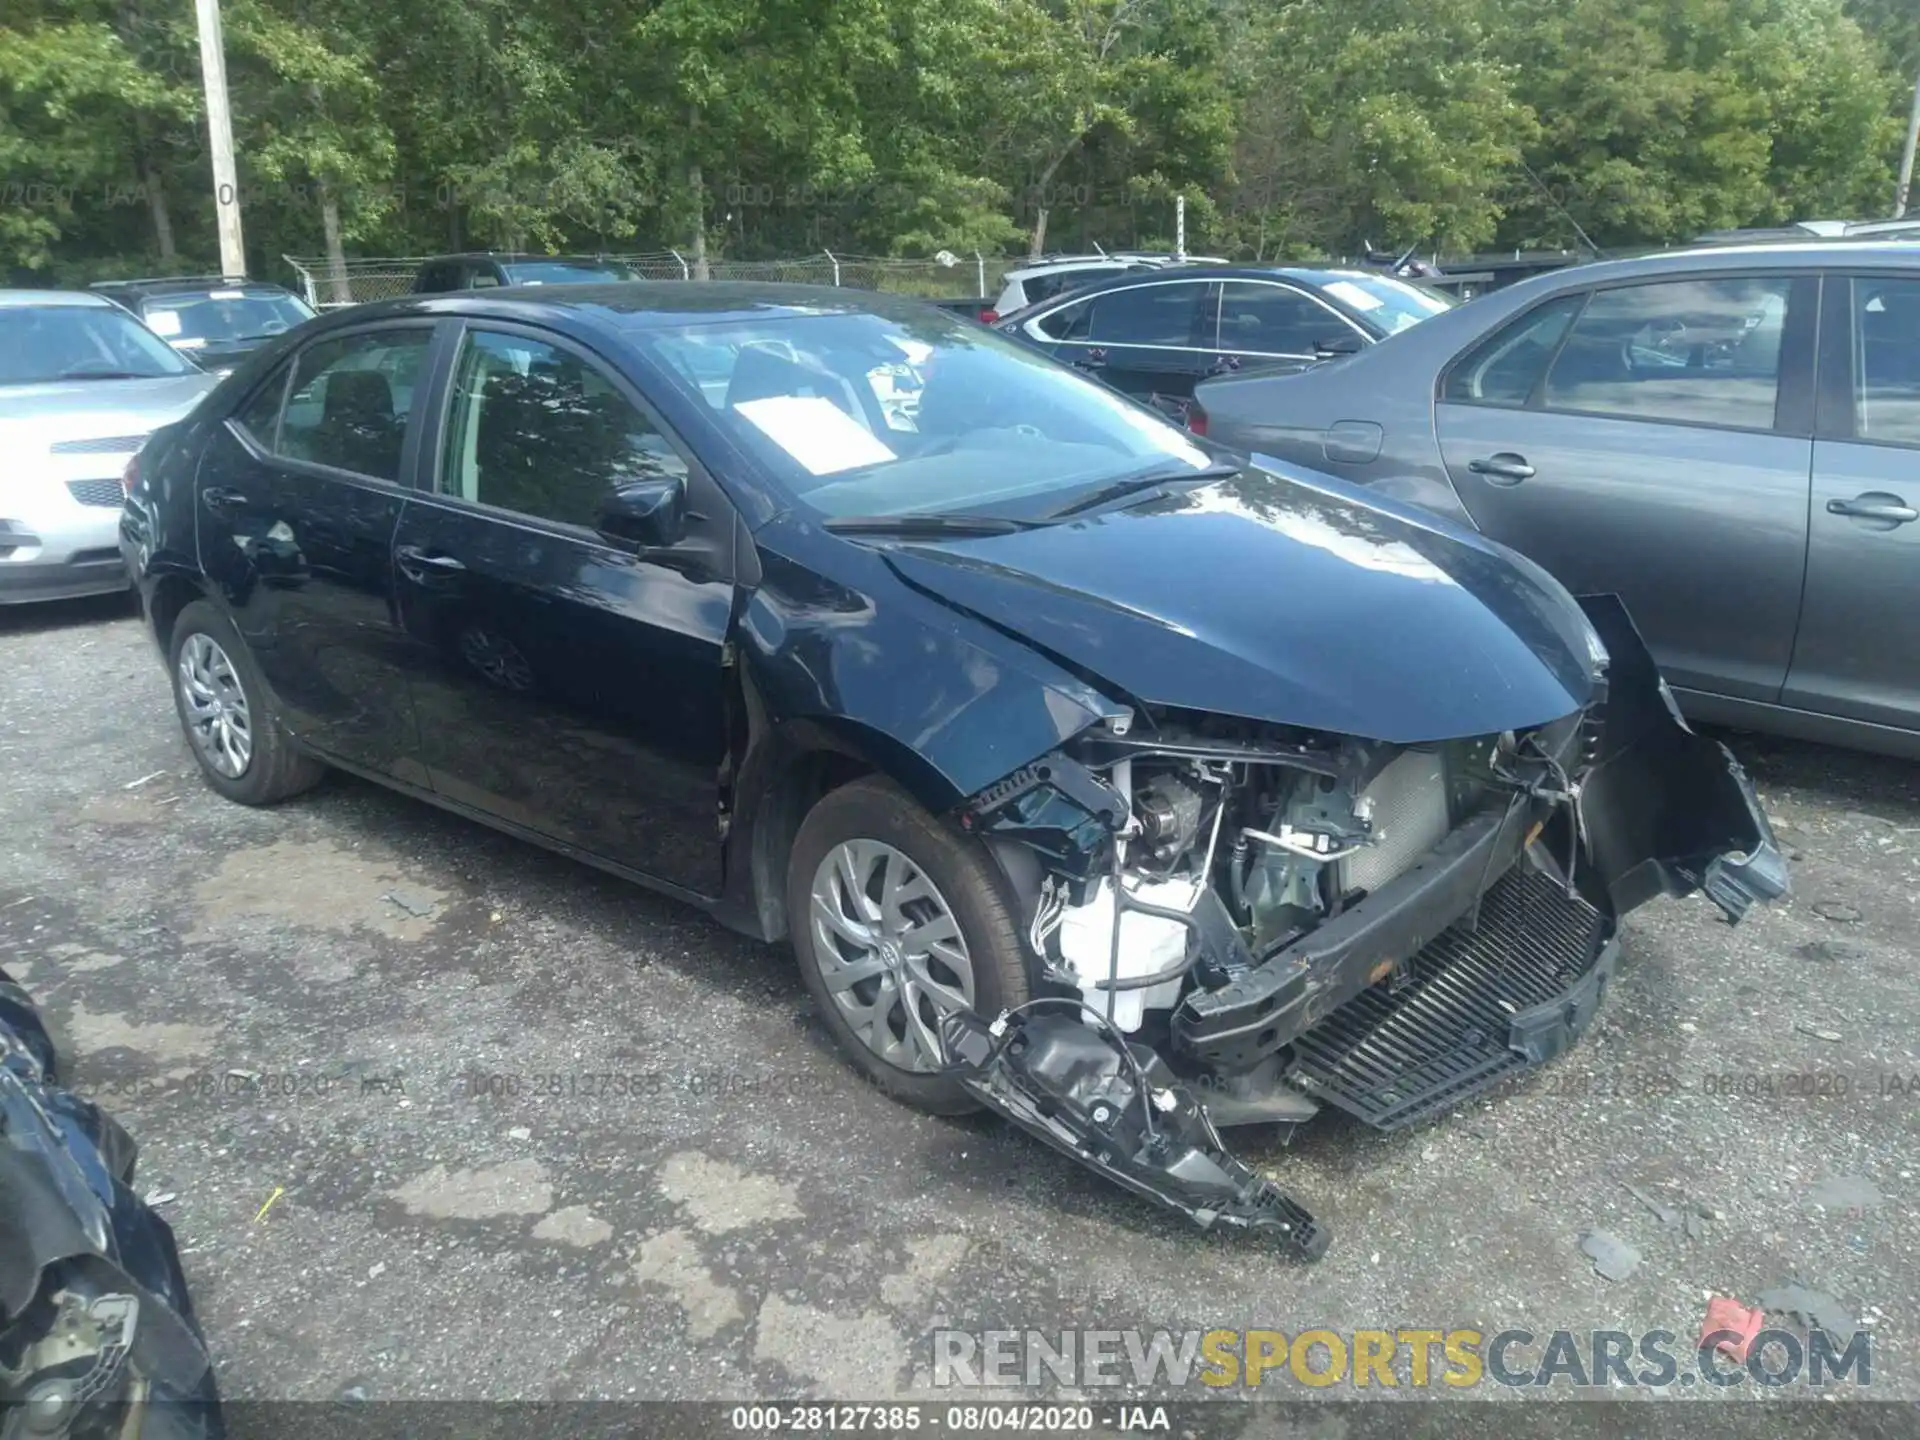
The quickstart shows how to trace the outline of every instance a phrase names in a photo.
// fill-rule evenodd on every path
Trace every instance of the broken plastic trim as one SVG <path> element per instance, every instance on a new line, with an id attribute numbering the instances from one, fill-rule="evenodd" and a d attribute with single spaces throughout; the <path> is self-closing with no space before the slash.
<path id="1" fill-rule="evenodd" d="M 1226 1227 L 1268 1235 L 1305 1260 L 1319 1259 L 1330 1237 L 1304 1208 L 1226 1149 L 1201 1103 L 1152 1050 L 1132 1043 L 1079 1001 L 1036 1001 L 989 1021 L 970 1011 L 953 1011 L 943 1018 L 940 1034 L 956 1078 L 981 1103 L 1037 1138 L 1135 1194 L 1183 1214 L 1203 1229 Z M 1062 1006 L 1067 1013 L 1036 1013 L 1038 1006 Z"/>

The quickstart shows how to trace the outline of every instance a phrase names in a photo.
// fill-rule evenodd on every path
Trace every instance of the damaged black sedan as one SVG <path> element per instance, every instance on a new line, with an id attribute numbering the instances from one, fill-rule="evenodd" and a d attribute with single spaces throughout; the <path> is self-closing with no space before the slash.
<path id="1" fill-rule="evenodd" d="M 1223 451 L 1072 370 L 910 300 L 796 287 L 632 284 L 419 298 L 336 313 L 248 360 L 186 422 L 159 433 L 130 470 L 121 544 L 170 672 L 183 728 L 211 786 L 239 802 L 272 803 L 343 767 L 708 907 L 728 925 L 793 947 L 824 1021 L 856 1064 L 893 1094 L 935 1111 L 988 1107 L 1121 1184 L 1206 1224 L 1256 1228 L 1311 1256 L 1326 1244 L 1311 1215 L 1225 1149 L 1222 1128 L 1303 1121 L 1330 1104 L 1383 1128 L 1409 1124 L 1567 1046 L 1605 997 L 1620 914 L 1656 895 L 1701 892 L 1731 919 L 1786 890 L 1785 872 L 1751 788 L 1725 749 L 1687 729 L 1618 601 L 1575 600 L 1535 566 L 1481 537 L 1319 476 Z"/>

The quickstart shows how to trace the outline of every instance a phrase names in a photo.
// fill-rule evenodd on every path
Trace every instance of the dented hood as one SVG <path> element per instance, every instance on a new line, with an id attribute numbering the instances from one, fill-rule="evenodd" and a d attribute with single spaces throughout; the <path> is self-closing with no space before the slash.
<path id="1" fill-rule="evenodd" d="M 1170 488 L 1122 508 L 1008 535 L 889 545 L 887 561 L 907 583 L 985 620 L 1145 703 L 1206 711 L 1396 743 L 1431 741 L 1524 728 L 1561 717 L 1588 703 L 1596 659 L 1591 628 L 1572 598 L 1539 568 L 1474 533 L 1324 476 L 1262 465 L 1227 479 Z"/>

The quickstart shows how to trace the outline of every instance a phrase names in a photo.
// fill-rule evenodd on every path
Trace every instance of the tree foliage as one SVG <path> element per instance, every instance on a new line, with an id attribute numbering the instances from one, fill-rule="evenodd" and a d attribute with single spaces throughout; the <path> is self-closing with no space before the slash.
<path id="1" fill-rule="evenodd" d="M 916 255 L 1169 243 L 1181 195 L 1193 249 L 1262 258 L 1351 252 L 1361 244 L 1442 249 L 1570 244 L 1583 232 L 1604 245 L 1665 244 L 1710 228 L 1884 212 L 1920 52 L 1920 7 L 1911 0 L 540 0 L 225 0 L 225 41 L 252 268 L 266 274 L 282 252 L 411 253 L 480 246 L 771 256 L 818 250 Z M 193 8 L 180 0 L 0 0 L 0 253 L 18 278 L 39 281 L 211 262 L 217 250 Z"/>

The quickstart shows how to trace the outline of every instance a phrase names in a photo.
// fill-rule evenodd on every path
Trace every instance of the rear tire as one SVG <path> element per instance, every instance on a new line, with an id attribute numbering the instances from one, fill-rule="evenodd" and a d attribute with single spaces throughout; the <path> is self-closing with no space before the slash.
<path id="1" fill-rule="evenodd" d="M 787 902 L 791 938 L 805 983 L 832 1037 L 858 1068 L 888 1095 L 935 1114 L 961 1114 L 980 1108 L 955 1078 L 939 1073 L 938 1016 L 959 1003 L 989 1017 L 1032 998 L 1027 959 L 1001 873 L 982 843 L 951 830 L 889 781 L 867 777 L 830 792 L 817 803 L 799 828 L 788 865 Z"/>
<path id="2" fill-rule="evenodd" d="M 199 600 L 184 607 L 174 621 L 167 653 L 176 706 L 187 741 L 209 785 L 227 799 L 253 806 L 270 805 L 312 788 L 326 774 L 324 765 L 296 749 L 281 725 L 274 700 L 251 654 L 230 620 L 211 601 Z"/>

